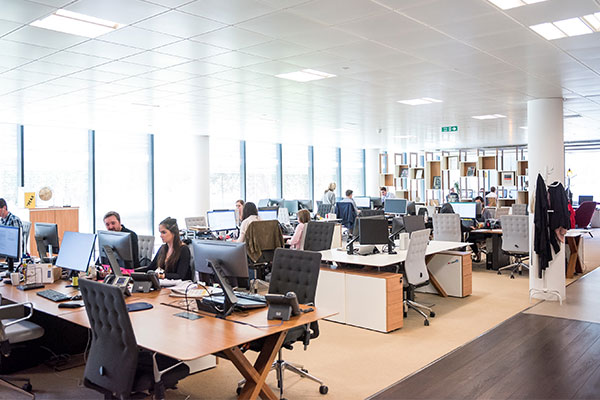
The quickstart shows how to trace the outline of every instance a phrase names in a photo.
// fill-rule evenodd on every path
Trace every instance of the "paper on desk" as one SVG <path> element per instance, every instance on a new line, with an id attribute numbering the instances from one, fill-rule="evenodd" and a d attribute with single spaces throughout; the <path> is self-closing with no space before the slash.
<path id="1" fill-rule="evenodd" d="M 223 291 L 219 288 L 207 287 L 208 293 L 206 289 L 198 287 L 197 285 L 189 285 L 189 281 L 185 281 L 186 285 L 183 285 L 171 288 L 170 297 L 182 297 L 195 298 L 207 296 L 209 292 L 213 294 L 220 293 Z"/>
<path id="2" fill-rule="evenodd" d="M 180 285 L 183 281 L 180 279 L 159 279 L 160 286 L 163 287 L 172 287 Z"/>

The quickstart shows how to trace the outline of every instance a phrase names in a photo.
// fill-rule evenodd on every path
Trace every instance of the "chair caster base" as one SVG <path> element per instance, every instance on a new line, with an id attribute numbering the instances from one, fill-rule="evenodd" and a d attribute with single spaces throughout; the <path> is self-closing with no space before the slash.
<path id="1" fill-rule="evenodd" d="M 328 387 L 325 385 L 321 385 L 319 388 L 319 393 L 323 395 L 327 394 L 328 392 Z"/>
<path id="2" fill-rule="evenodd" d="M 515 276 L 511 274 L 510 278 L 513 279 L 515 279 Z"/>
<path id="3" fill-rule="evenodd" d="M 436 316 L 435 312 L 431 311 L 433 312 L 430 312 L 430 317 L 432 317 L 432 318 Z"/>

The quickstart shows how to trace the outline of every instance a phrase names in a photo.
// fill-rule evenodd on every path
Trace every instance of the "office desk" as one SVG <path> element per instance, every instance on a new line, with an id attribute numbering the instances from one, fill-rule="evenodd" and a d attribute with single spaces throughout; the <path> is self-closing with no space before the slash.
<path id="1" fill-rule="evenodd" d="M 491 270 L 498 270 L 501 266 L 510 265 L 510 260 L 508 256 L 502 252 L 502 229 L 476 229 L 471 231 L 471 233 L 478 233 L 486 235 L 486 248 L 488 251 L 486 255 L 486 269 Z"/>
<path id="2" fill-rule="evenodd" d="M 206 314 L 204 318 L 193 321 L 173 316 L 181 310 L 161 304 L 174 302 L 174 298 L 168 296 L 170 290 L 164 289 L 158 292 L 148 293 L 135 293 L 126 299 L 127 303 L 143 301 L 153 304 L 153 309 L 130 313 L 130 317 L 138 346 L 185 361 L 220 352 L 233 363 L 247 381 L 240 395 L 240 399 L 254 399 L 260 396 L 269 399 L 278 398 L 269 387 L 265 385 L 265 379 L 289 329 L 316 321 L 334 314 L 318 309 L 313 312 L 303 314 L 279 325 L 279 321 L 267 321 L 267 308 L 253 311 L 245 315 L 233 315 L 224 320 Z M 58 304 L 36 295 L 36 291 L 50 288 L 59 291 L 65 291 L 66 282 L 57 282 L 42 289 L 23 292 L 6 284 L 0 284 L 0 291 L 6 299 L 16 302 L 21 301 L 31 301 L 36 309 L 50 314 L 79 325 L 89 328 L 89 322 L 84 308 L 76 309 L 59 309 Z M 255 364 L 251 364 L 237 346 L 260 338 L 265 338 L 264 345 Z M 230 320 L 238 320 L 258 326 L 270 326 L 266 328 L 257 328 L 235 323 Z"/>

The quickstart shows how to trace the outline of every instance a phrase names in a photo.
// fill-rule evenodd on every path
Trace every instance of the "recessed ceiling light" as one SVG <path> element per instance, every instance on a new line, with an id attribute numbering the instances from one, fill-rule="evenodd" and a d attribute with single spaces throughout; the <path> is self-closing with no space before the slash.
<path id="1" fill-rule="evenodd" d="M 276 75 L 276 77 L 287 79 L 299 82 L 305 82 L 335 77 L 336 75 L 324 72 L 311 69 L 304 69 L 304 70 Z"/>
<path id="2" fill-rule="evenodd" d="M 487 0 L 490 2 L 503 10 L 505 10 L 519 7 L 531 4 L 542 2 L 548 0 Z"/>
<path id="3" fill-rule="evenodd" d="M 557 27 L 568 36 L 576 36 L 580 35 L 593 33 L 592 29 L 580 18 L 572 18 L 568 19 L 554 22 L 553 24 Z"/>
<path id="4" fill-rule="evenodd" d="M 472 118 L 481 120 L 485 120 L 502 118 L 506 118 L 506 116 L 499 114 L 495 114 L 491 115 L 487 115 L 473 116 Z"/>
<path id="5" fill-rule="evenodd" d="M 45 18 L 34 22 L 29 25 L 33 26 L 75 35 L 93 38 L 97 37 L 123 27 L 126 25 L 69 11 L 63 9 L 59 9 Z"/>
<path id="6" fill-rule="evenodd" d="M 588 24 L 590 26 L 597 31 L 599 31 L 600 29 L 600 12 L 596 13 L 587 15 L 582 17 Z"/>
<path id="7" fill-rule="evenodd" d="M 408 105 L 422 105 L 434 103 L 440 103 L 444 101 L 440 100 L 439 100 L 431 98 L 418 98 L 420 99 L 415 99 L 403 100 L 397 101 L 400 103 Z"/>
<path id="8" fill-rule="evenodd" d="M 552 40 L 566 37 L 566 34 L 559 29 L 551 23 L 544 23 L 536 25 L 530 26 L 530 28 L 543 37 L 548 40 Z"/>

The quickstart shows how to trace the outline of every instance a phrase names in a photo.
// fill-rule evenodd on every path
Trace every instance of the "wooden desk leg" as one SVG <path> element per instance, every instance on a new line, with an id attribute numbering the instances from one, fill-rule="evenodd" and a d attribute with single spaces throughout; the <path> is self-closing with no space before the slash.
<path id="1" fill-rule="evenodd" d="M 278 353 L 288 332 L 284 331 L 267 337 L 258 358 L 253 367 L 252 365 L 237 346 L 224 350 L 225 355 L 235 366 L 247 381 L 240 394 L 239 399 L 256 399 L 259 395 L 263 399 L 277 400 L 279 398 L 265 383 L 266 378 Z"/>
<path id="2" fill-rule="evenodd" d="M 583 273 L 583 269 L 584 265 L 581 257 L 582 255 L 580 251 L 581 246 L 583 242 L 583 236 L 579 236 L 576 241 L 577 241 L 577 256 L 576 267 L 575 271 L 578 273 Z"/>
<path id="3" fill-rule="evenodd" d="M 445 291 L 442 286 L 428 268 L 429 280 L 432 285 L 438 292 L 440 296 L 444 297 L 448 297 L 448 295 Z M 433 255 L 430 255 L 425 257 L 426 264 L 430 263 L 429 262 L 433 257 Z"/>
<path id="4" fill-rule="evenodd" d="M 580 241 L 577 237 L 573 237 L 567 236 L 567 241 L 570 251 L 570 255 L 567 267 L 566 276 L 568 278 L 573 278 L 575 272 L 582 272 L 582 268 L 581 261 L 579 257 L 579 249 Z"/>

